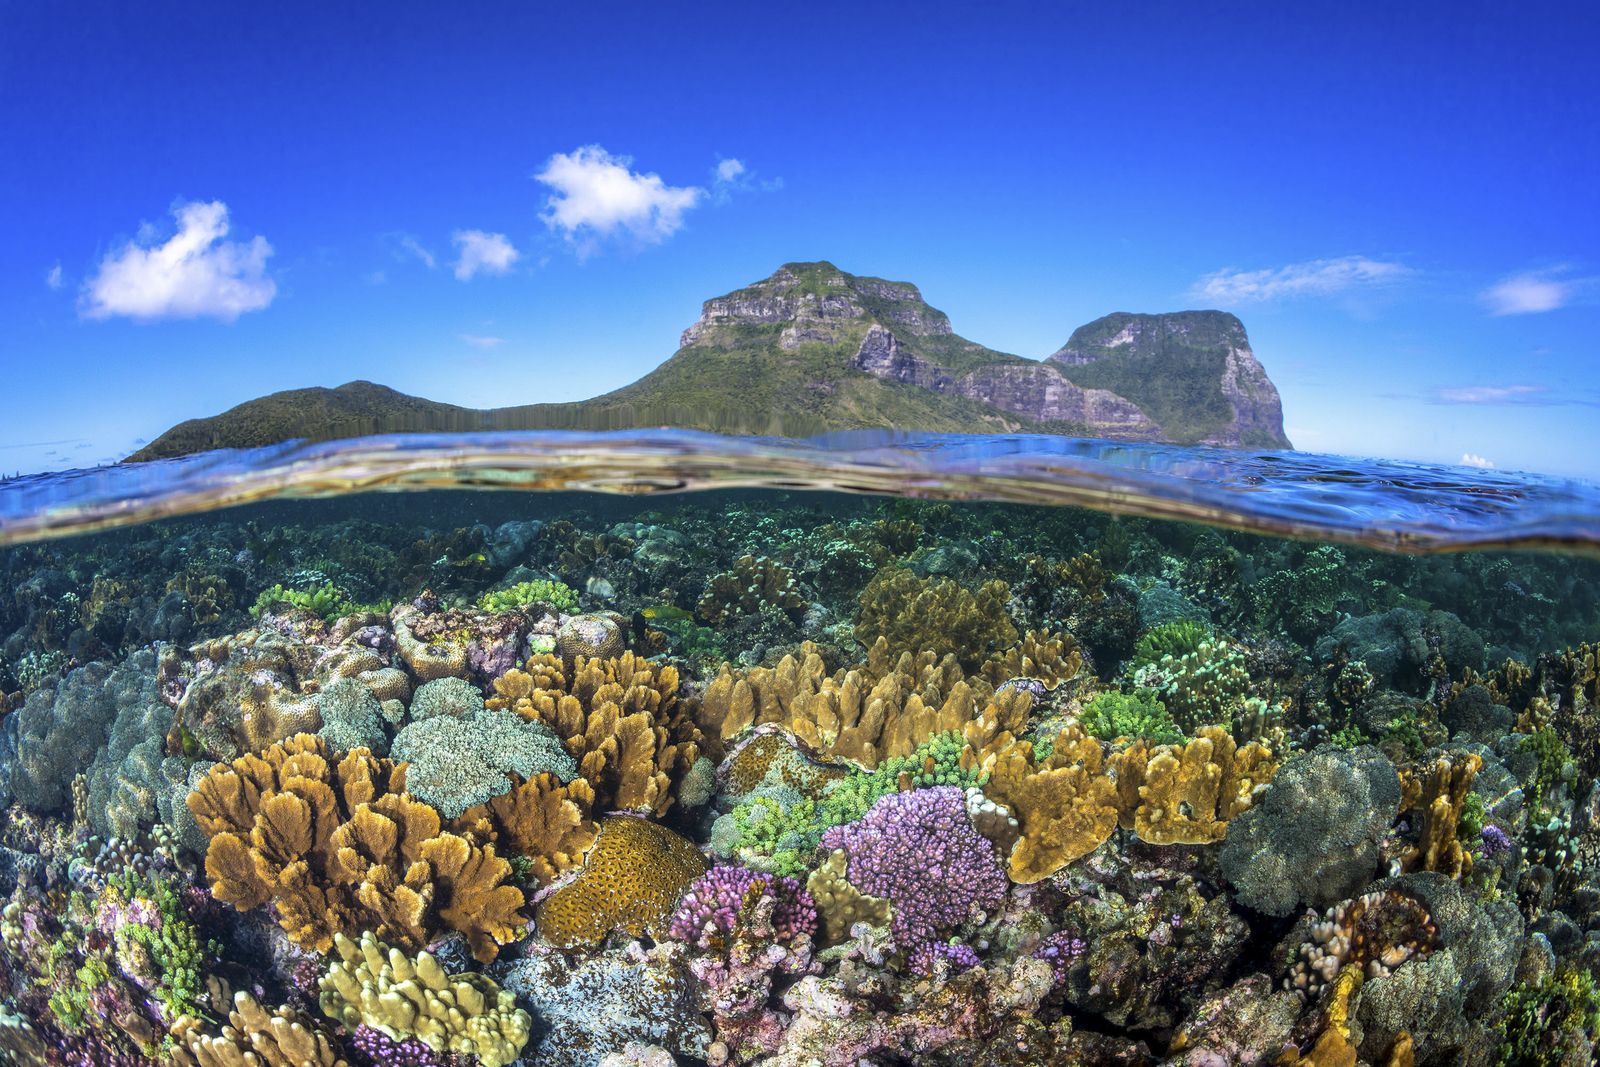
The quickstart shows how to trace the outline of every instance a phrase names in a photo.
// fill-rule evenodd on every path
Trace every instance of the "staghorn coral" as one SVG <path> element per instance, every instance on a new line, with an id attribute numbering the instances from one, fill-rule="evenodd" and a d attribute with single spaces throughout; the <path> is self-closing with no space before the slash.
<path id="1" fill-rule="evenodd" d="M 569 671 L 555 656 L 530 657 L 525 670 L 509 671 L 495 682 L 497 695 L 488 702 L 490 709 L 506 709 L 527 720 L 541 722 L 552 729 L 578 764 L 578 774 L 594 788 L 596 806 L 602 809 L 639 811 L 661 816 L 673 805 L 675 789 L 702 754 L 716 761 L 723 757 L 720 742 L 701 733 L 691 716 L 694 706 L 678 699 L 679 682 L 676 667 L 660 667 L 630 652 L 611 660 L 577 658 Z"/>
<path id="2" fill-rule="evenodd" d="M 367 931 L 358 943 L 338 933 L 333 944 L 340 958 L 332 961 L 319 983 L 321 1012 L 351 1032 L 363 1024 L 399 1042 L 415 1038 L 434 1051 L 474 1055 L 483 1067 L 504 1067 L 516 1059 L 528 1041 L 533 1021 L 526 1011 L 516 1008 L 514 998 L 482 974 L 469 972 L 448 977 L 439 962 L 425 950 L 413 957 L 387 945 Z"/>
<path id="3" fill-rule="evenodd" d="M 191 1015 L 178 1019 L 171 1030 L 172 1062 L 178 1067 L 349 1067 L 340 1048 L 327 1031 L 308 1017 L 284 1006 L 268 1013 L 248 992 L 238 991 L 226 1025 L 213 1035 L 208 1026 Z"/>
<path id="4" fill-rule="evenodd" d="M 554 774 L 542 773 L 523 781 L 513 775 L 514 788 L 483 805 L 468 809 L 450 825 L 451 832 L 500 846 L 507 853 L 529 861 L 529 874 L 542 886 L 548 886 L 561 872 L 581 866 L 583 854 L 593 845 L 597 832 L 590 815 L 594 802 L 593 789 L 581 777 L 563 785 Z"/>
<path id="5" fill-rule="evenodd" d="M 976 592 L 969 592 L 952 580 L 920 579 L 909 569 L 892 566 L 881 569 L 861 594 L 858 619 L 854 632 L 856 639 L 869 647 L 884 637 L 892 654 L 932 652 L 936 659 L 953 654 L 964 669 L 977 670 L 993 652 L 1009 649 L 1017 640 L 1017 633 L 1004 608 L 1010 597 L 1009 585 L 1001 581 L 984 582 Z"/>
<path id="6" fill-rule="evenodd" d="M 447 926 L 464 932 L 479 960 L 493 959 L 499 946 L 520 937 L 522 891 L 502 884 L 512 871 L 491 845 L 480 846 L 442 830 L 437 811 L 405 794 L 405 769 L 357 748 L 335 764 L 325 741 L 303 734 L 262 753 L 212 768 L 188 799 L 188 807 L 211 840 L 205 864 L 214 897 L 243 911 L 273 901 L 280 924 L 296 943 L 326 953 L 336 934 L 372 930 L 394 943 L 416 948 Z"/>
<path id="7" fill-rule="evenodd" d="M 1032 679 L 1043 683 L 1048 690 L 1076 678 L 1083 668 L 1083 656 L 1071 634 L 1029 630 L 1019 644 L 1003 653 L 994 654 L 983 664 L 982 674 L 996 690 L 1012 679 Z"/>
<path id="8" fill-rule="evenodd" d="M 1320 919 L 1313 918 L 1309 931 L 1310 939 L 1299 946 L 1297 958 L 1283 982 L 1283 988 L 1296 992 L 1302 1000 L 1315 1000 L 1345 966 L 1358 967 L 1366 978 L 1384 977 L 1412 957 L 1424 962 L 1438 943 L 1440 935 L 1425 907 L 1414 897 L 1393 889 L 1371 892 L 1328 908 Z"/>
<path id="9" fill-rule="evenodd" d="M 665 937 L 680 899 L 697 878 L 706 873 L 705 861 L 692 844 L 663 826 L 636 817 L 621 815 L 602 820 L 596 840 L 585 856 L 583 869 L 573 880 L 555 890 L 540 904 L 537 920 L 539 933 L 552 943 L 564 949 L 597 946 L 616 928 L 635 936 Z"/>
<path id="10" fill-rule="evenodd" d="M 1402 851 L 1400 862 L 1402 872 L 1437 871 L 1458 882 L 1472 871 L 1472 856 L 1456 838 L 1472 783 L 1483 762 L 1479 755 L 1463 752 L 1453 758 L 1440 757 L 1428 771 L 1425 780 L 1413 786 L 1402 778 L 1402 796 L 1408 800 L 1415 791 L 1415 803 L 1402 806 L 1421 811 L 1419 840 Z"/>
<path id="11" fill-rule="evenodd" d="M 731 570 L 712 577 L 696 608 L 697 615 L 710 626 L 719 627 L 744 617 L 758 615 L 764 606 L 770 606 L 782 611 L 797 623 L 805 613 L 807 605 L 790 570 L 769 558 L 746 555 L 737 560 Z"/>

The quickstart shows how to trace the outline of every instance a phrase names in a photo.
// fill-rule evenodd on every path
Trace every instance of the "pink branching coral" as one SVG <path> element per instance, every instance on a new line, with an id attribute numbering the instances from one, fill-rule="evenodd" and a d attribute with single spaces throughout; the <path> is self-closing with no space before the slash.
<path id="1" fill-rule="evenodd" d="M 765 895 L 775 899 L 771 915 L 772 934 L 777 942 L 787 944 L 802 936 L 809 936 L 816 931 L 817 915 L 812 896 L 794 878 L 760 873 L 739 867 L 719 867 L 711 870 L 694 882 L 684 897 L 672 922 L 669 938 L 686 942 L 701 950 L 723 951 L 740 927 L 747 925 L 753 911 Z"/>

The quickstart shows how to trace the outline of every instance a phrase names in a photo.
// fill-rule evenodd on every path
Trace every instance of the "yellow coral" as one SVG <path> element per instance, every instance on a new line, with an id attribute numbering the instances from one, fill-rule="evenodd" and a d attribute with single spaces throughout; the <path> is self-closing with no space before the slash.
<path id="1" fill-rule="evenodd" d="M 503 1067 L 518 1058 L 531 1032 L 531 1016 L 515 1006 L 515 997 L 482 974 L 470 972 L 447 977 L 437 960 L 427 952 L 419 952 L 414 959 L 367 933 L 357 943 L 339 933 L 333 942 L 340 958 L 330 963 L 328 971 L 319 981 L 321 1011 L 353 1033 L 362 1023 L 398 1042 L 416 1038 L 434 1051 L 475 1056 L 483 1067 Z"/>
<path id="2" fill-rule="evenodd" d="M 807 881 L 807 890 L 813 897 L 822 926 L 824 944 L 836 944 L 848 938 L 852 926 L 860 921 L 876 927 L 889 924 L 893 909 L 889 900 L 862 893 L 846 879 L 848 860 L 846 852 L 841 849 L 832 852 L 826 861 L 810 874 Z"/>
<path id="3" fill-rule="evenodd" d="M 467 647 L 464 643 L 452 642 L 428 643 L 415 637 L 403 617 L 397 617 L 393 623 L 396 646 L 402 660 L 421 683 L 447 677 L 468 677 Z"/>
<path id="4" fill-rule="evenodd" d="M 1476 774 L 1482 765 L 1481 757 L 1468 753 L 1451 758 L 1440 757 L 1420 784 L 1412 775 L 1402 796 L 1410 802 L 1405 809 L 1421 808 L 1419 843 L 1406 847 L 1401 856 L 1402 869 L 1407 873 L 1419 871 L 1436 871 L 1458 881 L 1472 870 L 1472 858 L 1457 839 L 1456 835 L 1466 798 Z"/>
<path id="5" fill-rule="evenodd" d="M 170 1030 L 172 1062 L 178 1067 L 350 1067 L 323 1026 L 286 1006 L 269 1013 L 246 991 L 237 992 L 228 1024 L 217 1035 L 209 1032 L 209 1027 L 193 1016 L 181 1016 Z"/>
<path id="6" fill-rule="evenodd" d="M 1122 825 L 1137 832 L 1141 839 L 1154 844 L 1206 844 L 1225 840 L 1227 821 L 1252 805 L 1257 789 L 1270 781 L 1276 769 L 1269 750 L 1255 742 L 1241 748 L 1221 727 L 1205 727 L 1184 746 L 1160 746 L 1148 750 L 1143 739 L 1131 746 L 1119 765 L 1118 789 L 1123 798 Z M 1130 808 L 1131 790 L 1136 788 L 1139 804 Z"/>
<path id="7" fill-rule="evenodd" d="M 860 596 L 860 615 L 854 632 L 858 641 L 870 646 L 880 637 L 886 638 L 891 653 L 932 651 L 939 658 L 952 653 L 966 669 L 976 669 L 994 652 L 1009 649 L 1018 639 L 1005 608 L 1011 592 L 1006 582 L 990 580 L 971 593 L 952 580 L 920 579 L 909 569 L 890 566 L 879 571 Z"/>
<path id="8" fill-rule="evenodd" d="M 1008 745 L 986 762 L 990 777 L 985 794 L 1004 803 L 1019 823 L 1020 837 L 1009 854 L 1007 872 L 1013 881 L 1026 884 L 1039 881 L 1101 845 L 1118 825 L 1117 786 L 1104 769 L 1101 745 L 1073 725 L 1062 732 L 1048 761 L 1035 766 L 1030 745 Z M 963 753 L 963 763 L 971 765 L 974 751 L 970 743 Z"/>
<path id="9" fill-rule="evenodd" d="M 540 906 L 537 923 L 540 934 L 557 946 L 567 949 L 597 946 L 616 928 L 635 936 L 664 937 L 683 892 L 706 871 L 706 862 L 694 845 L 661 825 L 631 816 L 612 816 L 601 823 L 598 837 L 586 856 L 583 870 L 573 881 L 555 890 Z"/>
<path id="10" fill-rule="evenodd" d="M 546 771 L 525 782 L 513 774 L 514 786 L 509 792 L 464 812 L 450 827 L 451 831 L 484 842 L 493 842 L 531 862 L 530 874 L 542 885 L 549 885 L 561 872 L 581 865 L 583 853 L 593 845 L 597 831 L 590 817 L 594 802 L 593 788 L 581 777 L 564 786 L 555 775 Z"/>
<path id="11" fill-rule="evenodd" d="M 1051 690 L 1076 677 L 1082 669 L 1082 656 L 1075 638 L 1065 633 L 1052 634 L 1047 631 L 1028 631 L 1019 644 L 1003 653 L 997 653 L 984 663 L 982 672 L 991 685 L 997 688 L 1010 679 L 1027 678 L 1038 680 Z"/>

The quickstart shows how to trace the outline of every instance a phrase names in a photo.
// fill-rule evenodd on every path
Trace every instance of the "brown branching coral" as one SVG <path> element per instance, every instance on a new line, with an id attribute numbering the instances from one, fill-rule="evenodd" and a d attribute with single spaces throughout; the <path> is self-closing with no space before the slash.
<path id="1" fill-rule="evenodd" d="M 1011 588 L 1003 581 L 984 582 L 975 592 L 970 592 L 951 579 L 921 579 L 908 569 L 890 566 L 880 571 L 862 592 L 855 637 L 869 647 L 881 637 L 887 640 L 890 653 L 931 651 L 939 658 L 952 653 L 964 669 L 975 670 L 994 652 L 1006 650 L 1016 643 L 1017 634 L 1005 610 Z"/>
<path id="2" fill-rule="evenodd" d="M 795 621 L 799 621 L 807 608 L 791 570 L 770 559 L 746 555 L 737 560 L 732 569 L 712 577 L 697 606 L 697 615 L 710 626 L 720 626 L 742 617 L 757 615 L 766 604 L 782 611 Z"/>
<path id="3" fill-rule="evenodd" d="M 520 937 L 522 891 L 503 884 L 512 870 L 493 848 L 441 830 L 438 812 L 404 793 L 404 768 L 355 748 L 335 765 L 325 741 L 302 734 L 261 754 L 214 767 L 187 800 L 189 809 L 211 841 L 205 864 L 214 897 L 243 911 L 273 901 L 281 924 L 294 942 L 326 953 L 336 933 L 372 932 L 407 947 L 419 947 L 446 926 L 465 933 L 479 961 L 493 960 L 499 946 Z"/>
<path id="4" fill-rule="evenodd" d="M 635 936 L 664 937 L 683 892 L 706 871 L 706 862 L 694 845 L 660 824 L 629 816 L 614 816 L 602 821 L 596 842 L 586 855 L 583 870 L 573 881 L 555 890 L 540 906 L 537 922 L 540 934 L 557 946 L 567 949 L 596 946 L 616 928 Z"/>
<path id="5" fill-rule="evenodd" d="M 569 676 L 561 660 L 547 654 L 530 658 L 524 670 L 511 670 L 495 681 L 497 696 L 486 702 L 489 708 L 508 708 L 529 721 L 541 721 L 553 729 L 579 764 L 579 775 L 594 788 L 593 804 L 603 810 L 631 810 L 663 815 L 674 801 L 676 785 L 702 754 L 715 761 L 722 758 L 720 739 L 704 737 L 691 716 L 693 705 L 678 699 L 679 677 L 673 666 L 660 667 L 629 652 L 608 660 L 576 658 Z"/>
<path id="6" fill-rule="evenodd" d="M 1441 757 L 1427 770 L 1425 778 L 1408 774 L 1402 781 L 1403 798 L 1411 803 L 1403 806 L 1421 810 L 1420 835 L 1417 843 L 1406 848 L 1400 857 L 1404 873 L 1435 870 L 1457 881 L 1472 871 L 1472 857 L 1456 838 L 1466 798 L 1476 774 L 1482 767 L 1482 758 L 1473 753 L 1462 753 L 1451 757 Z"/>
<path id="7" fill-rule="evenodd" d="M 1003 653 L 995 653 L 983 664 L 982 674 L 996 690 L 1006 681 L 1017 678 L 1036 679 L 1051 689 L 1076 677 L 1082 669 L 1083 659 L 1076 640 L 1071 634 L 1043 631 L 1028 631 L 1020 643 Z"/>
<path id="8" fill-rule="evenodd" d="M 178 1018 L 170 1032 L 172 1062 L 178 1067 L 350 1067 L 327 1027 L 285 1006 L 268 1013 L 247 991 L 235 994 L 234 1006 L 220 1034 L 211 1033 L 209 1027 L 191 1015 Z"/>
<path id="9" fill-rule="evenodd" d="M 996 700 L 1023 708 L 1023 717 L 1032 697 L 1016 693 L 996 695 L 982 676 L 968 680 L 953 655 L 903 653 L 892 661 L 887 639 L 879 637 L 864 664 L 828 675 L 815 645 L 802 644 L 803 660 L 788 655 L 774 668 L 758 668 L 737 674 L 727 667 L 706 689 L 700 709 L 701 726 L 731 740 L 753 726 L 776 722 L 815 752 L 872 770 L 885 758 L 910 755 L 920 743 L 937 733 L 963 729 Z"/>
<path id="10" fill-rule="evenodd" d="M 200 566 L 192 565 L 172 578 L 165 587 L 167 592 L 181 592 L 188 604 L 197 625 L 204 625 L 217 621 L 223 613 L 235 608 L 236 596 L 226 579 L 220 576 L 208 573 Z"/>
<path id="11" fill-rule="evenodd" d="M 531 873 L 541 886 L 549 885 L 561 872 L 582 865 L 582 856 L 594 843 L 597 828 L 590 817 L 594 802 L 593 788 L 581 777 L 564 786 L 555 775 L 547 772 L 517 784 L 511 791 L 483 805 L 469 809 L 449 826 L 451 831 L 481 842 L 492 842 L 508 853 L 523 856 L 531 862 Z"/>
<path id="12" fill-rule="evenodd" d="M 1098 601 L 1104 597 L 1104 585 L 1112 577 L 1101 563 L 1098 553 L 1084 553 L 1067 560 L 1053 561 L 1036 554 L 1025 557 L 1024 564 L 1029 579 L 1048 592 L 1062 587 L 1072 589 L 1091 602 Z"/>
<path id="13" fill-rule="evenodd" d="M 1277 766 L 1266 747 L 1253 743 L 1239 747 L 1227 731 L 1219 727 L 1205 727 L 1185 746 L 1167 745 L 1152 749 L 1141 739 L 1121 755 L 1118 767 L 1118 790 L 1123 799 L 1121 818 L 1123 827 L 1135 830 L 1141 839 L 1153 844 L 1208 844 L 1225 839 L 1227 822 L 1252 805 L 1256 794 L 1270 782 Z M 1138 806 L 1132 806 L 1133 790 L 1137 790 Z"/>

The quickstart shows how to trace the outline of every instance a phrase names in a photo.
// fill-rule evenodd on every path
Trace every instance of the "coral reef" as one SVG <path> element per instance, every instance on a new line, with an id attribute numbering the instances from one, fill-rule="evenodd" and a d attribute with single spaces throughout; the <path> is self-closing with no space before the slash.
<path id="1" fill-rule="evenodd" d="M 782 612 L 797 622 L 807 606 L 789 569 L 768 558 L 747 555 L 737 560 L 731 570 L 712 577 L 696 608 L 697 615 L 711 627 L 723 626 L 742 617 L 757 615 L 766 607 Z"/>
<path id="2" fill-rule="evenodd" d="M 691 844 L 662 825 L 622 814 L 601 821 L 596 840 L 585 856 L 583 869 L 574 879 L 554 889 L 538 906 L 537 929 L 548 942 L 566 949 L 599 945 L 612 931 L 620 929 L 634 936 L 665 937 L 680 900 L 706 869 L 705 861 Z"/>
<path id="3" fill-rule="evenodd" d="M 938 658 L 953 654 L 965 670 L 977 670 L 992 652 L 1003 652 L 1017 641 L 1017 633 L 1004 609 L 1011 592 L 1007 584 L 998 580 L 985 583 L 975 592 L 969 592 L 952 580 L 920 579 L 908 568 L 883 567 L 861 594 L 859 617 L 855 627 L 855 638 L 869 647 L 881 637 L 886 640 L 890 654 L 931 652 Z"/>

